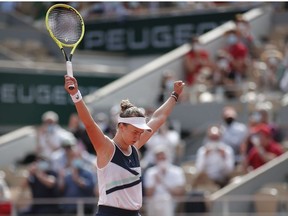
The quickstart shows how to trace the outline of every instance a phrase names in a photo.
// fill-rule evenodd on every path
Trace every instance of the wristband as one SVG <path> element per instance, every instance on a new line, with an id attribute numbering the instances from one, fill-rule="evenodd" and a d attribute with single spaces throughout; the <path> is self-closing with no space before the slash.
<path id="1" fill-rule="evenodd" d="M 172 95 L 170 96 L 174 98 L 177 103 L 179 96 L 174 90 L 171 94 Z"/>
<path id="2" fill-rule="evenodd" d="M 76 94 L 72 95 L 70 95 L 73 102 L 76 103 L 82 100 L 82 96 L 80 91 L 78 89 L 78 92 Z"/>

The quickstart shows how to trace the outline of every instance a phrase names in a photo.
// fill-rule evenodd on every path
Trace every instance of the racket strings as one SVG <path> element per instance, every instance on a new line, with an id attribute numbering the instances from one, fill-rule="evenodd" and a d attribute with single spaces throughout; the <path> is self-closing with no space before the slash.
<path id="1" fill-rule="evenodd" d="M 60 42 L 64 44 L 71 45 L 77 43 L 81 36 L 82 32 L 82 23 L 80 18 L 77 13 L 71 10 L 64 8 L 54 8 L 50 13 L 48 17 L 48 23 L 51 30 L 53 34 Z"/>

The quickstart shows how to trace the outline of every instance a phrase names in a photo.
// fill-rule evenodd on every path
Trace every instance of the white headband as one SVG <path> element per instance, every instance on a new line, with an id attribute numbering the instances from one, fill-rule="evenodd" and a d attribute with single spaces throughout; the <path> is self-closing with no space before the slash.
<path id="1" fill-rule="evenodd" d="M 130 124 L 140 129 L 146 130 L 150 132 L 152 132 L 152 130 L 146 123 L 145 117 L 133 117 L 121 118 L 119 115 L 118 119 L 118 123 L 125 123 Z"/>

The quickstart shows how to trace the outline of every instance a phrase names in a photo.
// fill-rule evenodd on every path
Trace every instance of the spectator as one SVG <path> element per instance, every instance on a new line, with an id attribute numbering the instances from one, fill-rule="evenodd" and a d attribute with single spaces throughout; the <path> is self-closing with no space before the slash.
<path id="1" fill-rule="evenodd" d="M 212 75 L 212 81 L 214 90 L 216 95 L 216 99 L 220 99 L 217 101 L 223 101 L 225 95 L 225 98 L 230 99 L 237 98 L 239 95 L 239 89 L 235 88 L 237 84 L 234 75 L 231 64 L 230 65 L 231 60 L 231 56 L 228 55 L 225 51 L 221 50 L 219 50 L 216 55 L 215 65 L 215 69 Z"/>
<path id="2" fill-rule="evenodd" d="M 36 155 L 42 155 L 48 158 L 50 157 L 53 152 L 60 148 L 61 142 L 64 136 L 65 137 L 70 135 L 74 136 L 70 132 L 61 127 L 58 123 L 59 118 L 58 114 L 52 111 L 46 111 L 42 116 L 42 123 L 37 130 Z"/>
<path id="3" fill-rule="evenodd" d="M 150 216 L 160 215 L 171 216 L 175 215 L 175 209 L 177 205 L 173 200 L 184 195 L 185 193 L 185 177 L 184 172 L 181 167 L 176 166 L 171 164 L 167 157 L 167 153 L 165 145 L 159 146 L 154 151 L 156 159 L 156 166 L 148 168 L 144 177 L 144 188 L 145 194 L 147 198 L 147 215 Z"/>
<path id="4" fill-rule="evenodd" d="M 261 116 L 259 112 L 253 111 L 255 112 L 253 112 L 249 114 L 248 123 L 248 134 L 245 140 L 241 145 L 240 150 L 242 156 L 241 157 L 242 159 L 247 157 L 247 156 L 249 152 L 253 146 L 252 140 L 251 140 L 253 136 L 254 130 L 260 123 L 261 125 Z M 244 162 L 246 161 L 241 161 Z M 243 166 L 242 167 L 243 169 Z"/>
<path id="5" fill-rule="evenodd" d="M 256 169 L 284 153 L 284 151 L 281 145 L 273 140 L 270 128 L 266 125 L 265 124 L 261 124 L 254 129 L 254 134 L 251 140 L 254 146 L 252 148 L 249 152 L 246 159 L 244 166 L 247 171 L 250 171 Z"/>
<path id="6" fill-rule="evenodd" d="M 2 13 L 6 13 L 7 14 L 15 12 L 17 8 L 17 4 L 19 3 L 16 2 L 1 2 L 0 5 L 0 10 Z"/>
<path id="7" fill-rule="evenodd" d="M 154 150 L 155 152 L 155 149 L 162 145 L 166 146 L 167 159 L 172 163 L 174 163 L 176 158 L 176 149 L 179 144 L 180 146 L 180 135 L 176 130 L 169 128 L 168 122 L 165 122 L 159 129 L 147 142 L 145 146 L 146 146 L 146 150 L 143 157 L 141 161 L 141 163 L 144 167 L 148 167 L 152 165 L 155 165 L 156 160 Z"/>
<path id="8" fill-rule="evenodd" d="M 73 134 L 78 141 L 78 147 L 84 149 L 89 153 L 95 155 L 95 151 L 93 147 L 83 124 L 80 120 L 76 112 L 70 115 L 70 116 L 68 124 L 68 130 L 73 133 Z"/>
<path id="9" fill-rule="evenodd" d="M 279 73 L 278 71 L 279 79 L 278 77 L 279 83 L 279 87 L 283 93 L 288 91 L 288 38 L 286 35 L 285 42 L 283 52 L 283 59 L 279 68 Z"/>
<path id="10" fill-rule="evenodd" d="M 248 134 L 248 128 L 245 124 L 238 121 L 237 120 L 237 113 L 234 107 L 230 106 L 226 106 L 223 108 L 222 117 L 224 122 L 225 123 L 221 125 L 221 130 L 223 131 L 222 140 L 227 145 L 231 146 L 234 152 L 236 163 L 237 163 L 241 160 L 241 156 L 240 152 L 242 143 L 246 141 L 245 140 Z"/>
<path id="11" fill-rule="evenodd" d="M 58 172 L 63 169 L 65 169 L 71 167 L 73 159 L 74 159 L 76 154 L 80 154 L 82 158 L 85 163 L 85 165 L 89 166 L 93 168 L 96 161 L 96 159 L 95 155 L 89 154 L 87 151 L 79 149 L 79 148 L 76 144 L 76 140 L 73 135 L 71 136 L 66 138 L 62 140 L 60 149 L 56 151 L 51 155 L 52 167 L 56 172 Z"/>
<path id="12" fill-rule="evenodd" d="M 258 108 L 254 113 L 255 115 L 259 115 L 259 123 L 265 124 L 269 127 L 271 131 L 272 137 L 275 141 L 281 143 L 283 140 L 283 134 L 281 129 L 277 123 L 273 122 L 273 120 L 272 120 L 268 110 L 263 108 Z"/>
<path id="13" fill-rule="evenodd" d="M 229 55 L 230 63 L 233 73 L 233 77 L 236 82 L 241 85 L 243 80 L 247 78 L 248 64 L 249 57 L 248 52 L 249 51 L 246 45 L 240 40 L 239 36 L 239 32 L 233 29 L 228 31 L 225 34 L 226 44 L 224 48 L 224 51 Z"/>
<path id="14" fill-rule="evenodd" d="M 172 73 L 169 71 L 165 71 L 162 75 L 161 80 L 159 96 L 158 95 L 157 102 L 158 104 L 162 104 L 168 98 L 170 93 L 173 89 L 174 81 L 176 80 Z"/>
<path id="15" fill-rule="evenodd" d="M 12 207 L 11 192 L 6 182 L 5 177 L 6 176 L 5 172 L 0 170 L 0 215 L 3 216 L 8 216 L 12 215 Z"/>
<path id="16" fill-rule="evenodd" d="M 110 120 L 107 114 L 103 112 L 99 112 L 94 115 L 95 122 L 96 121 L 97 121 L 99 125 L 99 126 L 106 136 L 111 137 L 113 137 L 113 133 L 110 125 Z"/>
<path id="17" fill-rule="evenodd" d="M 88 169 L 85 167 L 85 163 L 79 153 L 74 154 L 71 162 L 71 166 L 65 169 L 61 169 L 59 172 L 59 184 L 60 196 L 64 198 L 91 198 L 95 197 L 95 192 L 96 180 L 94 172 L 95 170 Z M 60 204 L 60 209 L 62 214 L 67 215 L 76 215 L 77 211 L 77 205 L 74 200 L 72 203 Z M 84 214 L 92 214 L 94 211 L 94 204 L 84 204 Z"/>
<path id="18" fill-rule="evenodd" d="M 207 139 L 204 143 L 204 145 L 197 150 L 196 157 L 195 165 L 199 176 L 203 174 L 207 176 L 208 178 L 221 187 L 225 186 L 230 180 L 230 175 L 233 171 L 235 162 L 234 157 L 233 149 L 222 141 L 221 142 L 222 134 L 218 126 L 210 126 L 207 132 Z"/>
<path id="19" fill-rule="evenodd" d="M 271 121 L 269 115 L 269 111 L 263 108 L 257 108 L 250 114 L 249 119 L 249 134 L 247 137 L 246 141 L 242 144 L 241 151 L 243 155 L 243 158 L 246 158 L 250 151 L 253 147 L 254 145 L 252 141 L 253 138 L 255 134 L 255 129 L 262 125 L 266 125 L 270 130 L 271 134 L 271 138 L 275 141 L 281 144 L 281 142 L 283 139 L 283 134 L 280 128 L 277 124 Z"/>
<path id="20" fill-rule="evenodd" d="M 203 48 L 199 41 L 198 37 L 192 37 L 191 42 L 191 50 L 186 54 L 184 58 L 184 62 L 185 78 L 186 84 L 189 88 L 188 96 L 191 102 L 195 102 L 196 99 L 197 101 L 197 94 L 195 84 L 197 83 L 197 79 L 202 70 L 207 68 L 211 70 L 212 66 L 212 63 L 210 59 L 210 55 L 207 50 Z"/>
<path id="21" fill-rule="evenodd" d="M 235 18 L 236 31 L 240 34 L 239 35 L 240 41 L 244 43 L 248 49 L 249 50 L 249 54 L 253 59 L 258 57 L 257 51 L 258 42 L 257 42 L 255 37 L 251 31 L 251 28 L 249 22 L 246 20 L 245 19 L 242 14 L 237 14 Z"/>
<path id="22" fill-rule="evenodd" d="M 261 70 L 258 69 L 257 83 L 258 87 L 262 90 L 269 90 L 267 91 L 274 90 L 279 90 L 280 73 L 282 73 L 283 67 L 282 63 L 283 61 L 283 55 L 281 51 L 275 46 L 267 46 L 265 50 L 261 53 L 260 58 L 261 62 L 264 63 L 262 67 L 264 68 Z"/>
<path id="23" fill-rule="evenodd" d="M 47 204 L 37 204 L 37 201 L 44 198 L 52 199 L 58 197 L 57 188 L 57 173 L 51 169 L 51 164 L 48 158 L 42 156 L 38 156 L 35 162 L 29 165 L 28 169 L 29 173 L 26 180 L 22 186 L 22 192 L 27 186 L 31 190 L 32 198 L 36 203 L 34 203 L 24 210 L 21 210 L 19 214 L 20 216 L 29 215 L 38 215 L 53 214 L 57 215 L 59 213 L 57 204 L 49 204 L 49 200 Z"/>
<path id="24" fill-rule="evenodd" d="M 74 135 L 77 138 L 78 142 L 78 147 L 86 151 L 90 154 L 91 154 L 95 155 L 96 153 L 90 140 L 86 130 L 77 113 L 72 113 L 69 119 L 68 128 Z M 110 122 L 109 118 L 106 113 L 102 112 L 100 112 L 95 114 L 94 113 L 94 117 L 97 122 L 99 122 L 99 125 L 103 131 L 107 136 L 111 137 L 113 132 L 110 126 Z"/>

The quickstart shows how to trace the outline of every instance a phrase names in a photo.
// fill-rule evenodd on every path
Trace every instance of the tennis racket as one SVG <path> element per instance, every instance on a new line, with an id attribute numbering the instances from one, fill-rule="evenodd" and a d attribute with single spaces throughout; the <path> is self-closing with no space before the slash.
<path id="1" fill-rule="evenodd" d="M 67 75 L 73 77 L 72 58 L 76 48 L 81 41 L 84 35 L 85 29 L 83 18 L 77 10 L 71 6 L 66 4 L 56 4 L 51 6 L 48 10 L 46 14 L 46 27 L 52 38 L 56 43 L 61 50 L 66 62 Z M 71 48 L 69 58 L 64 48 Z M 75 85 L 71 85 L 68 89 L 73 89 Z"/>

